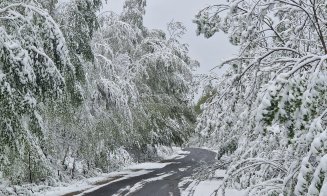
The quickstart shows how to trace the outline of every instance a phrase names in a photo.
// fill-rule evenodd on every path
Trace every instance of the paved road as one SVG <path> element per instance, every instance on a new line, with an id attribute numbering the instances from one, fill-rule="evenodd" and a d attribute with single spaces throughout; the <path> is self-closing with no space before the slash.
<path id="1" fill-rule="evenodd" d="M 163 168 L 154 170 L 152 172 L 142 175 L 115 182 L 101 188 L 93 192 L 85 194 L 87 196 L 126 196 L 124 195 L 133 196 L 178 196 L 181 194 L 178 185 L 182 180 L 182 178 L 189 177 L 194 173 L 197 168 L 204 164 L 208 164 L 213 163 L 216 155 L 214 152 L 202 149 L 192 148 L 188 148 L 183 150 L 191 152 L 185 157 L 181 159 L 164 160 L 167 162 L 175 162 L 170 164 Z M 141 182 L 142 186 L 138 186 Z M 183 186 L 188 186 L 187 184 Z"/>

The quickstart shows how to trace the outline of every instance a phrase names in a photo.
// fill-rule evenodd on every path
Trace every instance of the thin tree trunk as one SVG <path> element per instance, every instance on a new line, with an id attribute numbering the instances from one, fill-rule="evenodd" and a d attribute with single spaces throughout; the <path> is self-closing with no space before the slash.
<path id="1" fill-rule="evenodd" d="M 73 166 L 71 174 L 72 179 L 74 179 L 74 174 L 76 167 L 76 159 L 74 158 Z"/>
<path id="2" fill-rule="evenodd" d="M 32 176 L 31 163 L 31 155 L 29 150 L 29 156 L 28 154 L 29 158 L 28 162 L 29 168 L 29 180 L 31 184 L 32 182 Z"/>
<path id="3" fill-rule="evenodd" d="M 65 152 L 65 154 L 62 161 L 62 165 L 66 164 L 65 163 L 65 160 L 67 156 L 69 150 L 69 146 L 68 146 Z"/>
<path id="4" fill-rule="evenodd" d="M 319 22 L 319 19 L 318 19 L 316 7 L 315 0 L 313 0 L 313 3 L 312 3 L 314 18 L 317 24 L 317 31 L 319 32 L 317 32 L 321 43 L 323 47 L 325 54 L 327 54 L 327 49 L 325 41 L 323 35 Z"/>

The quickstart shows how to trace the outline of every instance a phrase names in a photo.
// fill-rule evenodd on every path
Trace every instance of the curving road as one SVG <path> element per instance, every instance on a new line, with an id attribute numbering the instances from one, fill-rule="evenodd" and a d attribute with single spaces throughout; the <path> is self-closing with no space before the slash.
<path id="1" fill-rule="evenodd" d="M 183 178 L 190 177 L 194 174 L 195 170 L 204 164 L 210 164 L 214 162 L 216 154 L 214 152 L 203 149 L 193 148 L 188 148 L 183 150 L 191 152 L 185 157 L 180 159 L 176 159 L 166 160 L 163 162 L 174 162 L 165 167 L 151 171 L 152 172 L 142 175 L 133 177 L 126 179 L 113 182 L 92 192 L 84 194 L 82 195 L 91 196 L 149 196 L 177 196 L 181 195 L 180 188 L 186 188 L 189 184 L 181 184 Z"/>

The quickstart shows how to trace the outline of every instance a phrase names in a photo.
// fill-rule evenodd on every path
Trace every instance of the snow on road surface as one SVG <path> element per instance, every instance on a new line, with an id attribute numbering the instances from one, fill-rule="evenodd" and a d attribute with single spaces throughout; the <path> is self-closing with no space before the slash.
<path id="1" fill-rule="evenodd" d="M 81 181 L 66 187 L 54 187 L 51 191 L 43 192 L 37 194 L 35 195 L 42 196 L 52 196 L 63 195 L 69 193 L 82 191 L 83 193 L 77 195 L 82 195 L 85 193 L 92 192 L 111 183 L 130 178 L 137 176 L 140 176 L 149 173 L 153 170 L 162 168 L 170 164 L 172 164 L 172 162 L 167 162 L 169 163 L 146 163 L 136 164 L 126 168 L 124 171 L 118 172 L 113 172 L 109 174 L 105 174 L 101 176 L 88 179 Z M 105 183 L 101 185 L 93 185 L 102 181 L 108 181 L 108 183 Z M 135 171 L 135 170 L 139 170 L 140 171 Z"/>
<path id="2" fill-rule="evenodd" d="M 85 191 L 84 190 L 81 194 L 77 194 L 81 196 L 85 194 L 85 193 L 89 193 L 99 189 L 103 187 L 107 186 L 112 183 L 123 180 L 134 177 L 143 175 L 151 172 L 151 170 L 141 170 L 139 171 L 128 171 L 130 172 L 125 175 L 126 176 L 121 177 L 116 180 L 111 181 L 105 184 L 98 186 L 94 186 L 91 188 Z"/>
<path id="3" fill-rule="evenodd" d="M 147 162 L 145 163 L 137 164 L 126 167 L 125 169 L 134 170 L 148 170 L 159 169 L 164 167 L 168 165 L 173 163 L 174 162 L 160 163 L 155 163 Z"/>
<path id="4" fill-rule="evenodd" d="M 75 183 L 69 186 L 65 187 L 59 187 L 53 188 L 49 191 L 39 193 L 34 195 L 46 196 L 63 195 L 70 193 L 75 193 L 71 195 L 82 195 L 86 193 L 90 193 L 116 182 L 147 174 L 155 170 L 163 168 L 188 155 L 190 152 L 182 151 L 177 152 L 179 153 L 172 156 L 168 158 L 174 158 L 174 160 L 170 159 L 164 163 L 159 162 L 151 163 L 145 163 L 137 164 L 126 167 L 123 171 L 110 173 L 111 174 L 104 174 L 98 177 L 86 179 Z M 189 177 L 182 178 L 178 184 L 178 189 L 180 190 L 181 196 L 211 196 L 214 191 L 222 184 L 223 179 L 226 175 L 226 170 L 217 170 L 215 174 L 211 180 L 198 181 L 197 179 L 193 179 L 191 176 Z M 136 192 L 144 188 L 144 186 L 152 182 L 165 180 L 168 177 L 175 175 L 176 171 L 175 172 L 165 173 L 157 173 L 155 177 L 148 178 L 140 181 L 135 184 L 128 186 L 122 187 L 114 196 L 132 196 Z M 240 191 L 231 189 L 226 189 L 226 196 L 243 196 L 245 191 Z M 184 172 L 192 166 L 187 166 L 185 167 L 181 167 L 177 169 L 177 172 Z M 218 196 L 222 195 L 220 191 Z M 170 191 L 169 194 L 174 195 Z"/>
<path id="5" fill-rule="evenodd" d="M 157 177 L 152 178 L 144 180 L 141 181 L 137 183 L 132 187 L 128 186 L 119 191 L 117 194 L 113 195 L 114 196 L 121 196 L 121 194 L 120 193 L 125 191 L 128 190 L 128 193 L 124 195 L 127 196 L 128 196 L 135 192 L 139 190 L 147 183 L 155 181 L 161 180 L 165 178 L 174 174 L 175 173 L 167 173 L 169 174 L 164 174 Z"/>
<path id="6" fill-rule="evenodd" d="M 102 174 L 96 177 L 94 177 L 75 182 L 65 186 L 51 187 L 35 187 L 34 195 L 39 196 L 54 196 L 63 195 L 76 192 L 76 194 L 81 193 L 85 193 L 93 191 L 107 185 L 111 183 L 130 178 L 143 175 L 149 173 L 153 170 L 162 168 L 172 163 L 171 161 L 166 163 L 146 163 L 136 164 L 129 166 L 125 167 L 124 171 L 117 172 L 113 172 L 106 174 Z M 166 159 L 181 158 L 185 157 L 190 153 L 186 151 L 182 151 L 180 147 L 172 147 L 174 153 L 170 154 L 161 149 L 158 150 L 159 157 Z M 168 147 L 165 151 L 169 151 Z M 134 171 L 138 169 L 140 171 Z M 42 189 L 39 192 L 38 189 Z"/>

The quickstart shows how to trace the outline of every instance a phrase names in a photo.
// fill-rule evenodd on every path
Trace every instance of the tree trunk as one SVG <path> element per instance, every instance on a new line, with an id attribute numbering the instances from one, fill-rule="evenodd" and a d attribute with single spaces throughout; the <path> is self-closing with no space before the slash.
<path id="1" fill-rule="evenodd" d="M 76 160 L 74 157 L 73 167 L 71 172 L 71 176 L 73 180 L 74 178 L 74 174 L 76 167 L 76 162 L 75 164 Z"/>
<path id="2" fill-rule="evenodd" d="M 32 176 L 31 163 L 31 154 L 29 150 L 29 155 L 27 156 L 29 156 L 28 160 L 29 170 L 29 180 L 31 184 L 32 182 Z"/>
<path id="3" fill-rule="evenodd" d="M 62 165 L 66 164 L 65 163 L 65 160 L 67 156 L 69 150 L 69 146 L 68 146 L 65 152 L 65 154 L 62 161 Z"/>

